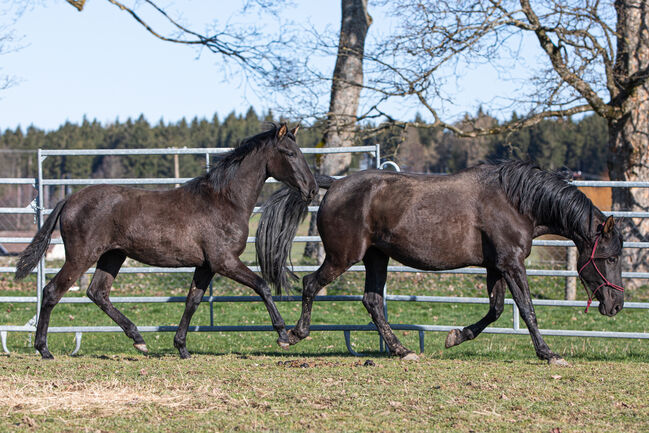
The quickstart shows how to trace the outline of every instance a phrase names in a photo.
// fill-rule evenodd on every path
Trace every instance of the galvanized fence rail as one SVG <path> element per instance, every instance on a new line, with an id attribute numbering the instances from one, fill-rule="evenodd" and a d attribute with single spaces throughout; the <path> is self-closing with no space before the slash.
<path id="1" fill-rule="evenodd" d="M 186 182 L 189 178 L 60 179 L 48 179 L 43 176 L 43 162 L 49 157 L 98 156 L 180 155 L 205 155 L 206 166 L 209 166 L 210 156 L 231 150 L 223 148 L 194 149 L 46 150 L 38 150 L 38 174 L 36 179 L 0 178 L 0 185 L 31 185 L 37 190 L 37 198 L 26 208 L 5 207 L 0 209 L 0 214 L 32 214 L 39 228 L 52 209 L 46 209 L 43 200 L 43 187 L 51 185 L 88 185 L 101 183 L 127 185 L 171 185 Z M 0 303 L 27 303 L 35 305 L 35 315 L 26 325 L 18 326 L 0 324 L 0 334 L 3 350 L 8 353 L 7 336 L 9 332 L 34 332 L 40 308 L 42 290 L 49 275 L 53 275 L 60 269 L 47 267 L 43 258 L 35 270 L 37 280 L 35 296 L 0 296 Z M 202 298 L 210 307 L 210 324 L 190 326 L 189 330 L 195 332 L 274 331 L 271 325 L 245 326 L 241 325 L 221 326 L 215 324 L 212 311 L 214 302 L 262 302 L 258 296 L 214 296 L 210 289 L 210 295 Z M 384 307 L 387 318 L 388 302 L 422 302 L 468 304 L 490 304 L 487 297 L 416 296 L 390 295 L 386 287 L 384 291 Z M 649 339 L 649 333 L 596 331 L 553 329 L 541 329 L 542 335 L 623 338 Z M 376 168 L 383 168 L 386 164 L 380 165 L 380 149 L 378 144 L 374 146 L 362 146 L 338 148 L 302 148 L 304 154 L 347 153 L 360 153 L 372 155 Z M 80 348 L 83 333 L 123 332 L 118 326 L 63 326 L 48 328 L 51 333 L 75 333 L 75 354 Z M 351 331 L 377 331 L 374 325 L 314 325 L 310 328 L 314 331 L 342 331 L 350 354 L 361 355 L 352 348 L 350 337 Z M 391 324 L 393 329 L 419 332 L 420 351 L 424 351 L 424 336 L 427 331 L 448 331 L 458 326 L 416 324 Z M 111 297 L 112 303 L 170 303 L 185 302 L 185 296 L 157 297 L 132 296 L 128 297 Z M 508 298 L 505 303 L 513 308 L 512 327 L 489 327 L 483 332 L 501 334 L 528 334 L 527 329 L 521 329 L 518 310 L 512 299 Z M 649 188 L 649 182 L 581 181 L 574 181 L 575 186 L 623 188 Z M 122 267 L 119 273 L 192 273 L 194 268 L 165 268 L 145 266 Z M 577 271 L 558 270 L 528 269 L 527 275 L 569 278 L 577 277 Z M 586 307 L 586 301 L 546 300 L 533 300 L 534 306 L 575 307 Z M 315 301 L 361 301 L 363 296 L 357 295 L 317 296 Z M 575 246 L 571 241 L 551 240 L 534 240 L 533 246 L 566 247 Z M 440 274 L 487 274 L 483 268 L 462 268 L 448 271 L 430 272 Z M 172 332 L 177 330 L 177 326 L 138 326 L 139 332 Z M 604 214 L 619 217 L 649 218 L 649 212 L 625 212 L 617 211 Z M 65 297 L 59 302 L 67 304 L 83 304 L 92 302 L 86 297 Z M 0 243 L 28 243 L 32 239 L 23 237 L 0 237 Z M 649 279 L 649 272 L 624 272 L 623 278 Z M 388 266 L 388 272 L 426 272 L 405 266 Z M 624 248 L 649 248 L 649 242 L 624 242 Z M 625 308 L 640 309 L 649 309 L 649 303 L 625 302 Z M 276 302 L 300 302 L 301 296 L 273 297 Z M 319 236 L 296 236 L 294 242 L 320 241 Z M 314 272 L 318 266 L 294 266 L 295 272 Z M 0 273 L 14 273 L 15 267 L 0 266 Z M 350 267 L 350 272 L 364 272 L 364 266 L 358 265 Z M 309 212 L 317 212 L 318 206 L 309 206 Z M 54 238 L 52 244 L 62 244 L 61 238 Z M 394 163 L 388 162 L 389 167 L 399 170 Z M 248 237 L 248 243 L 254 243 L 254 237 Z M 251 266 L 252 271 L 259 271 L 258 267 Z M 258 213 L 260 209 L 255 207 L 254 212 Z M 94 273 L 94 268 L 87 272 Z"/>

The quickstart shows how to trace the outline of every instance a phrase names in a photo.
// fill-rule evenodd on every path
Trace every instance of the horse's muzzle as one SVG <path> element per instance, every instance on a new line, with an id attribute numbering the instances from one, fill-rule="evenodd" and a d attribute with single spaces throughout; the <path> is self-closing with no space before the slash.
<path id="1" fill-rule="evenodd" d="M 606 316 L 611 317 L 615 316 L 617 313 L 623 309 L 623 304 L 617 303 L 609 307 L 610 306 L 605 305 L 605 303 L 600 301 L 599 310 L 601 314 Z"/>
<path id="2" fill-rule="evenodd" d="M 310 203 L 315 197 L 318 191 L 318 190 L 317 186 L 313 186 L 305 196 L 303 193 L 303 199 L 306 201 L 304 202 Z"/>

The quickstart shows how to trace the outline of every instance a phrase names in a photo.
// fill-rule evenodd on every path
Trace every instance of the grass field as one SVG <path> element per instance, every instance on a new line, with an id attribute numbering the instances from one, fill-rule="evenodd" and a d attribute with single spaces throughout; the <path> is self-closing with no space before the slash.
<path id="1" fill-rule="evenodd" d="M 74 347 L 72 334 L 50 334 L 49 343 L 56 360 L 44 363 L 34 352 L 28 334 L 9 333 L 10 355 L 0 355 L 0 431 L 102 432 L 123 431 L 162 432 L 191 431 L 440 431 L 474 432 L 511 431 L 549 432 L 557 427 L 561 432 L 604 431 L 649 432 L 649 341 L 547 337 L 548 345 L 572 364 L 570 368 L 551 367 L 536 358 L 529 336 L 486 335 L 445 351 L 443 333 L 426 333 L 426 351 L 418 363 L 406 363 L 379 353 L 376 332 L 352 333 L 354 348 L 367 354 L 360 359 L 347 355 L 342 332 L 317 332 L 287 352 L 276 347 L 273 332 L 236 333 L 189 333 L 188 348 L 194 355 L 191 360 L 180 360 L 172 343 L 173 333 L 144 333 L 151 355 L 138 354 L 123 334 L 85 334 L 79 356 L 66 356 Z M 625 310 L 613 318 L 606 318 L 593 309 L 587 316 L 580 308 L 544 308 L 536 309 L 541 327 L 646 332 L 649 328 L 649 311 Z M 421 274 L 392 274 L 388 281 L 389 293 L 464 296 L 485 296 L 484 279 L 476 277 Z M 390 322 L 465 326 L 483 317 L 488 307 L 481 305 L 389 303 Z M 116 280 L 112 296 L 184 296 L 191 276 L 187 274 L 145 275 L 121 274 Z M 183 304 L 120 304 L 119 308 L 138 325 L 176 325 L 181 317 Z M 320 302 L 314 306 L 313 323 L 367 324 L 371 319 L 360 302 Z M 227 304 L 214 304 L 215 324 L 270 324 L 263 303 Z M 95 305 L 67 305 L 56 306 L 50 325 L 114 325 Z M 33 305 L 0 303 L 0 323 L 22 325 L 33 316 Z M 362 294 L 363 274 L 348 273 L 329 286 L 328 294 Z M 529 279 L 535 298 L 562 298 L 562 279 Z M 0 296 L 33 296 L 34 279 L 15 284 L 9 275 L 0 275 Z M 226 279 L 217 279 L 213 294 L 252 295 L 252 291 Z M 295 302 L 282 302 L 277 306 L 288 324 L 295 324 L 301 307 Z M 397 336 L 414 351 L 418 346 L 418 332 L 398 331 Z M 191 324 L 209 325 L 209 305 L 201 304 Z M 627 292 L 627 300 L 647 301 L 647 289 Z M 509 327 L 513 316 L 509 307 L 494 326 Z M 79 291 L 65 296 L 84 296 Z"/>

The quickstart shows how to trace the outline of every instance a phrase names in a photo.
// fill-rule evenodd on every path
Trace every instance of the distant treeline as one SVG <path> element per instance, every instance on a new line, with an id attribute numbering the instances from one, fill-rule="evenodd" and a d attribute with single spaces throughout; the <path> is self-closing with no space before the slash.
<path id="1" fill-rule="evenodd" d="M 451 133 L 437 129 L 415 128 L 406 131 L 400 139 L 393 136 L 382 137 L 386 147 L 392 142 L 391 148 L 386 148 L 383 154 L 394 153 L 401 166 L 413 171 L 424 172 L 451 173 L 476 164 L 481 161 L 515 158 L 533 161 L 545 169 L 567 169 L 575 172 L 580 171 L 584 177 L 595 178 L 606 175 L 607 145 L 608 133 L 606 121 L 599 116 L 589 115 L 578 120 L 566 119 L 544 120 L 536 125 L 510 134 L 472 138 L 460 138 Z M 496 126 L 498 121 L 480 110 L 474 117 L 465 119 L 460 125 L 471 122 L 479 127 L 486 128 Z"/>
<path id="2" fill-rule="evenodd" d="M 149 148 L 210 148 L 235 147 L 244 138 L 260 132 L 264 129 L 264 122 L 274 120 L 271 112 L 259 117 L 251 108 L 245 115 L 230 114 L 222 121 L 216 116 L 209 120 L 195 118 L 189 122 L 183 119 L 175 123 L 164 123 L 150 124 L 142 115 L 137 119 L 103 125 L 96 120 L 90 121 L 84 118 L 81 124 L 66 123 L 55 130 L 46 132 L 35 127 L 25 129 L 6 130 L 0 134 L 0 168 L 4 173 L 1 177 L 35 177 L 37 169 L 33 149 L 126 149 Z M 45 178 L 166 177 L 174 177 L 174 155 L 152 156 L 117 157 L 113 156 L 82 157 L 48 157 L 43 165 Z M 180 177 L 195 177 L 205 170 L 206 161 L 203 155 L 181 155 L 179 159 Z M 302 145 L 314 143 L 309 130 L 302 130 L 299 138 Z"/>
<path id="3" fill-rule="evenodd" d="M 503 136 L 471 138 L 458 138 L 451 133 L 429 128 L 389 128 L 378 134 L 370 134 L 375 125 L 363 125 L 360 130 L 358 144 L 381 143 L 383 156 L 394 159 L 405 169 L 422 172 L 453 172 L 484 160 L 493 160 L 513 157 L 533 160 L 543 167 L 552 169 L 567 168 L 596 176 L 606 172 L 607 124 L 602 118 L 592 115 L 576 120 L 566 119 L 546 120 L 530 128 Z M 137 119 L 103 125 L 98 122 L 85 119 L 79 124 L 66 123 L 54 131 L 44 131 L 35 127 L 8 129 L 0 133 L 0 177 L 34 177 L 37 169 L 33 149 L 88 149 L 234 147 L 244 138 L 262 131 L 264 122 L 276 120 L 271 112 L 259 115 L 251 108 L 243 115 L 231 114 L 222 120 L 215 116 L 211 119 L 182 120 L 178 122 L 151 124 L 142 116 Z M 174 177 L 173 155 L 125 158 L 108 156 L 90 157 L 48 158 L 44 164 L 44 175 L 49 178 L 112 177 Z M 205 168 L 204 156 L 180 156 L 180 177 L 195 177 Z M 316 147 L 322 138 L 321 123 L 300 131 L 297 142 L 304 147 Z M 494 126 L 498 121 L 481 110 L 472 118 L 467 117 L 462 123 L 471 121 L 482 127 Z"/>

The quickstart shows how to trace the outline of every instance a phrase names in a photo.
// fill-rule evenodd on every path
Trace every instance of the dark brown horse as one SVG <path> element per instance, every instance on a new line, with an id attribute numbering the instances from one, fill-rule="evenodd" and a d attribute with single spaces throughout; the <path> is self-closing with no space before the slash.
<path id="1" fill-rule="evenodd" d="M 61 236 L 65 245 L 66 261 L 55 277 L 44 288 L 34 345 L 44 358 L 53 358 L 47 347 L 47 332 L 51 311 L 68 289 L 93 263 L 97 262 L 95 273 L 86 294 L 132 338 L 136 349 L 147 352 L 144 340 L 133 323 L 114 307 L 109 298 L 110 286 L 127 256 L 153 266 L 176 267 L 191 266 L 196 268 L 174 344 L 184 359 L 190 356 L 186 348 L 186 333 L 192 316 L 213 276 L 217 273 L 250 287 L 261 296 L 270 315 L 273 326 L 279 335 L 278 343 L 288 348 L 288 339 L 284 322 L 273 302 L 268 285 L 240 261 L 239 256 L 245 250 L 250 215 L 266 179 L 271 176 L 289 185 L 307 203 L 317 191 L 316 181 L 295 141 L 296 128 L 289 132 L 284 123 L 243 141 L 239 147 L 221 156 L 211 170 L 176 189 L 161 191 L 150 191 L 119 186 L 100 185 L 87 187 L 58 203 L 30 244 L 21 255 L 17 266 L 16 279 L 24 278 L 35 266 L 47 248 L 56 222 L 60 220 Z"/>
<path id="2" fill-rule="evenodd" d="M 538 357 L 551 363 L 566 364 L 561 358 L 550 350 L 539 332 L 527 280 L 524 259 L 530 254 L 532 239 L 543 234 L 557 234 L 573 240 L 579 250 L 578 264 L 582 281 L 600 302 L 599 312 L 611 317 L 622 309 L 624 300 L 621 284 L 621 267 L 619 259 L 622 249 L 622 240 L 612 217 L 606 218 L 585 195 L 556 173 L 544 171 L 528 163 L 513 161 L 496 165 L 484 164 L 447 176 L 370 171 L 359 172 L 338 180 L 317 176 L 319 186 L 328 190 L 319 208 L 317 223 L 326 254 L 324 262 L 317 271 L 304 277 L 302 314 L 295 328 L 289 331 L 289 340 L 292 345 L 309 335 L 311 309 L 315 294 L 355 263 L 362 260 L 366 268 L 364 304 L 392 354 L 414 360 L 417 356 L 402 345 L 392 331 L 384 316 L 382 290 L 386 280 L 388 261 L 391 257 L 406 265 L 425 270 L 445 270 L 468 266 L 484 266 L 487 270 L 487 286 L 490 302 L 489 312 L 480 321 L 467 327 L 450 331 L 446 340 L 447 348 L 475 338 L 502 314 L 506 286 L 510 290 L 528 328 Z M 291 207 L 281 204 L 294 194 L 280 189 L 264 213 L 260 227 L 258 253 L 264 277 L 275 285 L 281 284 L 286 257 L 272 254 L 284 250 L 286 239 L 278 238 L 270 228 L 278 228 L 271 221 L 301 214 L 305 206 L 294 201 Z"/>

